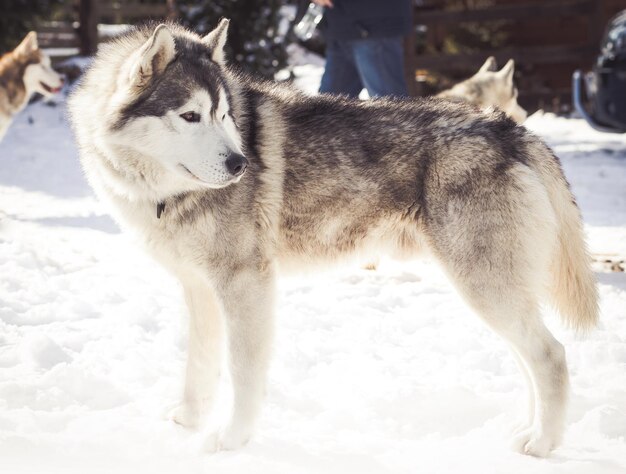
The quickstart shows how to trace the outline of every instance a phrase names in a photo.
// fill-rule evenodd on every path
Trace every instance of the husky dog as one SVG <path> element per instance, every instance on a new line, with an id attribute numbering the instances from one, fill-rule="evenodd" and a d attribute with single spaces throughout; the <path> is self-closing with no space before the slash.
<path id="1" fill-rule="evenodd" d="M 561 441 L 569 384 L 564 348 L 541 322 L 540 301 L 553 302 L 569 325 L 582 330 L 593 328 L 598 319 L 597 294 L 582 233 L 580 216 L 557 158 L 544 143 L 500 112 L 483 113 L 470 106 L 437 99 L 419 100 L 381 99 L 362 101 L 331 95 L 308 96 L 288 86 L 259 81 L 236 72 L 226 64 L 224 49 L 229 21 L 223 20 L 217 28 L 202 38 L 174 24 L 137 28 L 103 47 L 68 102 L 85 172 L 96 191 L 111 203 L 119 222 L 138 234 L 154 257 L 181 280 L 190 316 L 189 355 L 182 403 L 171 415 L 180 425 L 196 427 L 213 404 L 225 346 L 234 397 L 230 422 L 209 437 L 209 449 L 234 449 L 249 440 L 261 408 L 272 343 L 274 288 L 276 269 L 309 263 L 337 261 L 340 257 L 369 249 L 377 252 L 384 248 L 402 260 L 427 251 L 439 261 L 456 287 L 479 316 L 509 343 L 528 382 L 532 402 L 527 425 L 518 434 L 514 445 L 522 452 L 543 457 Z"/>
<path id="2" fill-rule="evenodd" d="M 514 68 L 514 62 L 511 58 L 499 72 L 494 57 L 489 57 L 476 74 L 470 78 L 437 95 L 438 97 L 456 101 L 465 101 L 481 108 L 495 107 L 501 110 L 518 123 L 523 123 L 527 116 L 527 112 L 517 104 L 518 91 L 513 82 Z"/>
<path id="3" fill-rule="evenodd" d="M 0 140 L 2 139 L 14 116 L 26 106 L 31 96 L 36 92 L 48 97 L 57 93 L 61 90 L 63 83 L 63 78 L 50 67 L 50 59 L 43 51 L 39 49 L 35 32 L 30 32 L 12 52 L 6 54 L 0 58 Z"/>

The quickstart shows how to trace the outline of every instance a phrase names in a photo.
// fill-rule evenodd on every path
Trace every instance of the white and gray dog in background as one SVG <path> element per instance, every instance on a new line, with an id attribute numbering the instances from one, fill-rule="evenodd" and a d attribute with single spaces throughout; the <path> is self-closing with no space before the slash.
<path id="1" fill-rule="evenodd" d="M 598 320 L 597 292 L 582 232 L 580 215 L 557 158 L 540 140 L 500 112 L 483 113 L 472 107 L 437 99 L 419 100 L 376 99 L 364 102 L 331 95 L 308 96 L 291 87 L 244 76 L 227 65 L 223 51 L 229 22 L 225 21 L 203 38 L 174 24 L 136 28 L 102 48 L 70 100 L 71 115 L 87 177 L 99 195 L 110 202 L 120 224 L 138 234 L 152 255 L 181 281 L 190 315 L 189 355 L 182 403 L 171 415 L 178 424 L 197 427 L 213 405 L 224 354 L 233 384 L 233 410 L 228 422 L 209 437 L 210 449 L 234 449 L 249 441 L 261 409 L 273 337 L 275 276 L 279 267 L 300 267 L 308 263 L 332 263 L 345 256 L 370 250 L 405 259 L 427 252 L 438 260 L 457 289 L 479 316 L 509 343 L 528 384 L 531 401 L 528 423 L 514 437 L 518 451 L 544 457 L 562 440 L 568 391 L 568 373 L 564 349 L 541 321 L 540 301 L 552 302 L 569 325 L 580 330 L 592 329 Z"/>
<path id="2" fill-rule="evenodd" d="M 518 91 L 514 83 L 514 62 L 511 58 L 502 69 L 498 71 L 495 57 L 489 57 L 477 72 L 472 77 L 455 85 L 450 89 L 440 92 L 437 97 L 455 101 L 464 101 L 483 109 L 494 107 L 504 112 L 519 124 L 523 123 L 527 117 L 527 112 L 517 103 Z"/>

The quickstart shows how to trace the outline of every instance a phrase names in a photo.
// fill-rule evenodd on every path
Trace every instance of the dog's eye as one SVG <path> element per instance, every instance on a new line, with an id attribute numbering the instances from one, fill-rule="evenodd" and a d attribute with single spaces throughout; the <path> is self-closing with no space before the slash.
<path id="1" fill-rule="evenodd" d="M 190 111 L 192 112 L 187 112 L 180 115 L 180 117 L 184 119 L 186 121 L 191 123 L 195 123 L 200 122 L 201 118 L 200 114 Z"/>
<path id="2" fill-rule="evenodd" d="M 223 114 L 222 119 L 220 120 L 224 121 L 226 117 L 226 114 Z"/>

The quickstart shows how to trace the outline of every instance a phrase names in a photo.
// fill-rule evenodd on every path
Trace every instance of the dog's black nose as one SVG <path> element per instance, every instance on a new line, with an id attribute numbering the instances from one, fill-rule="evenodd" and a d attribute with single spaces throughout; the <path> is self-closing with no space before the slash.
<path id="1" fill-rule="evenodd" d="M 248 166 L 248 162 L 246 158 L 242 155 L 235 153 L 231 153 L 225 162 L 226 167 L 230 174 L 237 177 L 243 174 Z"/>

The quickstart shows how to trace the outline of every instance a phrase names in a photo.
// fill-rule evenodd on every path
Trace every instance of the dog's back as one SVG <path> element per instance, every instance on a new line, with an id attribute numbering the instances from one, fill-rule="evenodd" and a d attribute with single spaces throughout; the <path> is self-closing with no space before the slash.
<path id="1" fill-rule="evenodd" d="M 492 175 L 525 160 L 524 153 L 509 144 L 524 141 L 527 132 L 499 112 L 482 113 L 469 106 L 436 99 L 413 101 L 378 99 L 366 102 L 348 100 L 322 95 L 288 108 L 284 111 L 286 128 L 284 185 L 283 232 L 289 237 L 288 248 L 304 250 L 307 255 L 336 255 L 366 247 L 375 239 L 380 239 L 388 249 L 401 255 L 414 252 L 422 244 L 418 229 L 423 225 L 428 209 L 427 186 L 435 180 L 445 179 L 445 174 L 469 173 L 469 169 L 478 174 Z M 456 190 L 449 192 L 462 192 L 462 182 L 455 181 Z M 469 178 L 464 175 L 458 178 L 465 181 Z"/>

